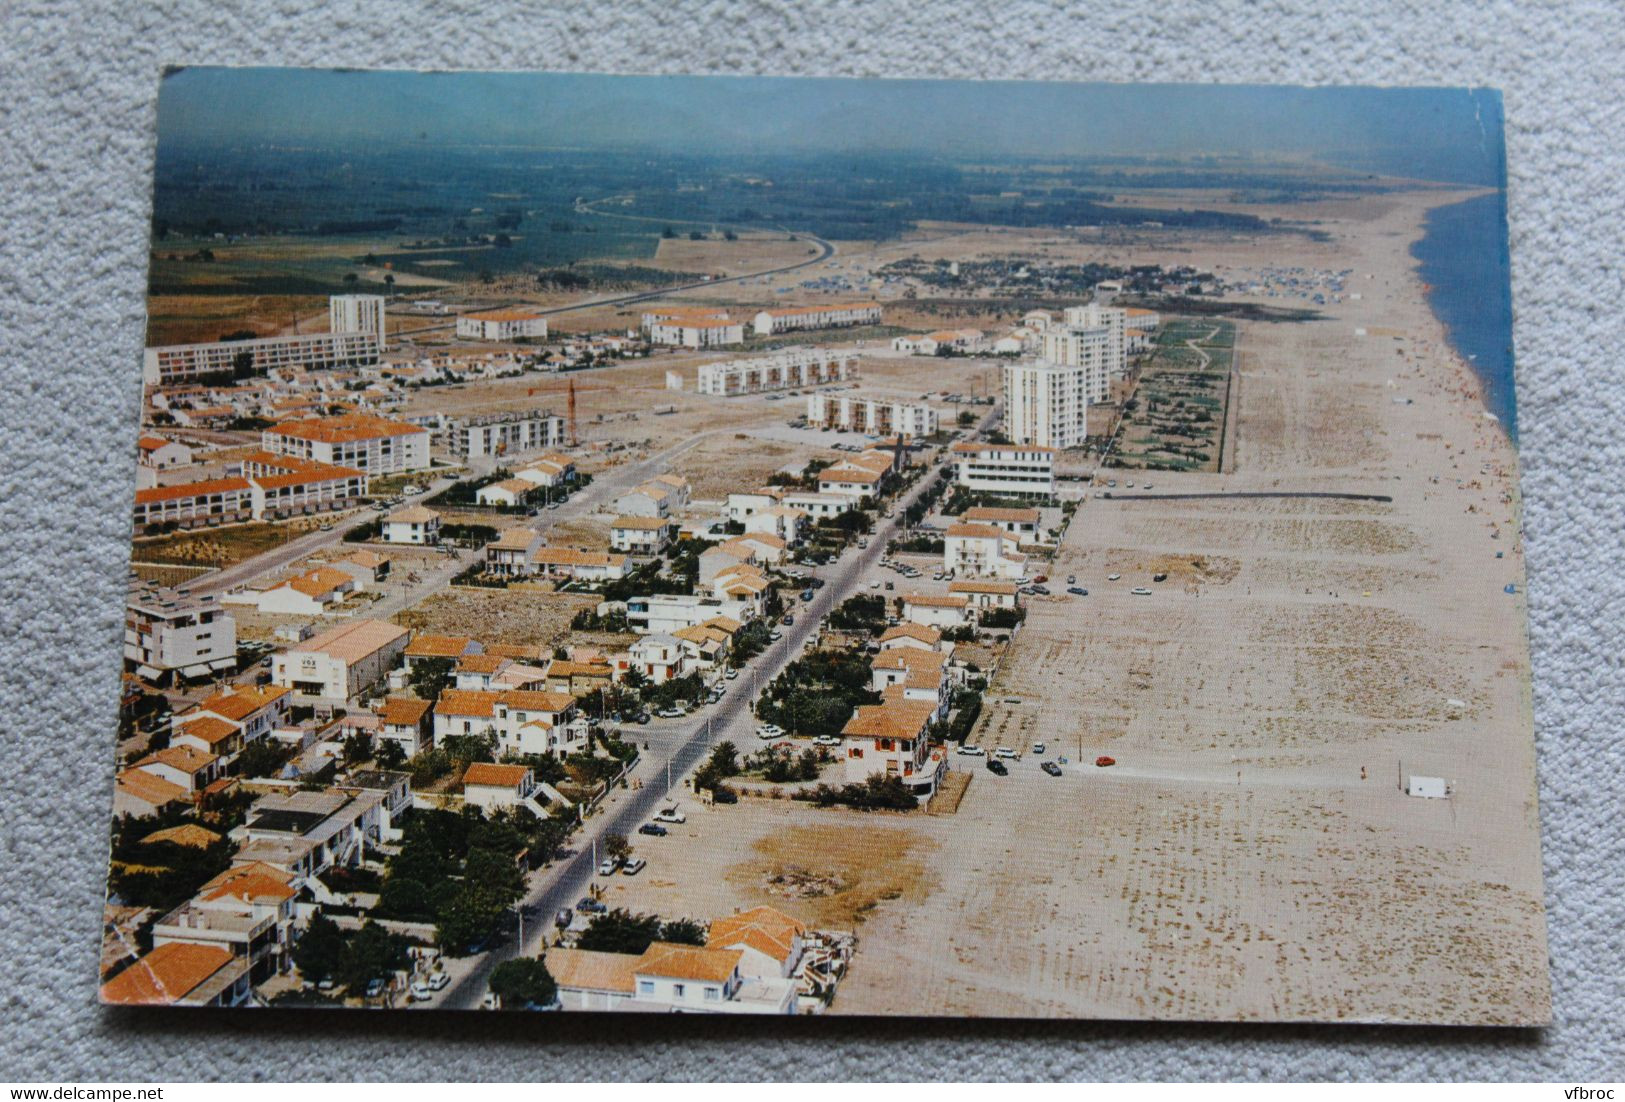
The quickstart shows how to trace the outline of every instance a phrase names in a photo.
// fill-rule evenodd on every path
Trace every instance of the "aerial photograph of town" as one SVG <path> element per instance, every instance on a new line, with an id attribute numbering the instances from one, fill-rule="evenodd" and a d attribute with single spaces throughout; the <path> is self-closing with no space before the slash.
<path id="1" fill-rule="evenodd" d="M 1225 87 L 187 68 L 166 72 L 159 101 L 147 297 L 135 479 L 99 996 L 113 1005 L 1542 1025 L 1550 1018 L 1520 513 L 1500 97 L 1484 90 Z"/>

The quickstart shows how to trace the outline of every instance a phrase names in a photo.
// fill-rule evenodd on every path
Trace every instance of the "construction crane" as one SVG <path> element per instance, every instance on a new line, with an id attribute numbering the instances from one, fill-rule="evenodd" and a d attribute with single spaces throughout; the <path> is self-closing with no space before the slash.
<path id="1" fill-rule="evenodd" d="M 577 404 L 576 400 L 577 384 L 573 378 L 562 384 L 555 384 L 548 386 L 532 387 L 527 390 L 527 396 L 532 397 L 539 393 L 556 392 L 561 389 L 567 389 L 567 417 L 570 446 L 575 447 L 579 442 L 577 428 Z M 581 390 L 601 390 L 612 388 L 596 385 L 582 385 Z"/>

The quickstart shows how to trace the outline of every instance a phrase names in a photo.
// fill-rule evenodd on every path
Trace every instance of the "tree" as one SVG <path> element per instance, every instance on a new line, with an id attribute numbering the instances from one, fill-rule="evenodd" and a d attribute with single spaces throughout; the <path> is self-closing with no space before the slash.
<path id="1" fill-rule="evenodd" d="M 734 743 L 725 740 L 714 748 L 709 760 L 711 765 L 725 778 L 737 775 L 740 771 L 737 748 Z"/>
<path id="2" fill-rule="evenodd" d="M 343 761 L 347 767 L 370 759 L 372 755 L 373 743 L 371 735 L 363 731 L 359 731 L 345 738 L 342 744 Z"/>
<path id="3" fill-rule="evenodd" d="M 359 282 L 359 276 L 355 273 L 351 272 L 344 274 L 343 281 L 347 287 L 355 287 Z"/>
<path id="4" fill-rule="evenodd" d="M 406 763 L 406 755 L 400 743 L 392 739 L 384 739 L 380 742 L 375 758 L 376 763 L 381 769 L 392 770 L 400 769 Z"/>
<path id="5" fill-rule="evenodd" d="M 637 915 L 620 907 L 595 917 L 577 941 L 577 948 L 595 951 L 634 954 L 640 954 L 661 936 L 662 925 L 658 915 Z"/>
<path id="6" fill-rule="evenodd" d="M 234 767 L 239 776 L 250 778 L 273 778 L 279 775 L 290 754 L 290 749 L 269 738 L 261 738 L 247 743 L 235 758 Z"/>
<path id="7" fill-rule="evenodd" d="M 372 979 L 388 977 L 391 973 L 410 967 L 410 955 L 406 938 L 370 921 L 347 940 L 337 975 L 333 977 L 352 993 L 363 990 Z"/>
<path id="8" fill-rule="evenodd" d="M 441 693 L 454 682 L 454 662 L 451 658 L 438 657 L 418 660 L 408 676 L 408 684 L 421 699 L 432 701 L 437 700 Z"/>
<path id="9" fill-rule="evenodd" d="M 616 833 L 611 833 L 604 836 L 602 843 L 606 855 L 617 862 L 625 862 L 631 855 L 634 849 L 624 834 Z"/>
<path id="10" fill-rule="evenodd" d="M 332 919 L 318 911 L 292 949 L 292 957 L 301 974 L 308 980 L 336 979 L 343 966 L 346 946 L 343 933 Z"/>
<path id="11" fill-rule="evenodd" d="M 691 919 L 678 919 L 664 922 L 660 931 L 660 940 L 664 942 L 697 946 L 704 946 L 707 942 L 706 928 Z"/>
<path id="12" fill-rule="evenodd" d="M 383 277 L 383 281 L 388 289 L 392 292 L 396 281 L 395 276 L 391 273 L 386 273 Z"/>
<path id="13" fill-rule="evenodd" d="M 541 959 L 522 957 L 502 962 L 494 969 L 489 980 L 490 990 L 500 998 L 504 1006 L 509 1008 L 524 1007 L 544 1008 L 553 1004 L 557 997 L 557 984 Z"/>

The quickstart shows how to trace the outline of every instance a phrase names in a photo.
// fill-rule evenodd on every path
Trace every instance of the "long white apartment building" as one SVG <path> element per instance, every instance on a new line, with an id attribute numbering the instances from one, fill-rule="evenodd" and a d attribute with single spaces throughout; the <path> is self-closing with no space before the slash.
<path id="1" fill-rule="evenodd" d="M 154 681 L 174 672 L 184 677 L 204 677 L 236 667 L 236 622 L 219 604 L 213 595 L 191 595 L 178 590 L 132 580 L 127 597 L 123 652 L 126 661 L 136 674 Z"/>
<path id="2" fill-rule="evenodd" d="M 386 299 L 382 295 L 350 294 L 329 297 L 329 329 L 334 333 L 362 333 L 377 336 L 379 351 L 387 350 L 386 323 Z"/>
<path id="3" fill-rule="evenodd" d="M 546 410 L 500 412 L 449 421 L 444 430 L 447 448 L 454 455 L 462 458 L 498 456 L 557 448 L 565 443 L 565 418 Z"/>
<path id="4" fill-rule="evenodd" d="M 956 483 L 969 490 L 1025 497 L 1053 498 L 1055 491 L 1054 450 L 1043 446 L 960 442 L 953 445 L 952 450 L 956 466 Z"/>
<path id="5" fill-rule="evenodd" d="M 1005 433 L 1015 442 L 1059 449 L 1083 446 L 1087 437 L 1087 412 L 1091 399 L 1090 372 L 1089 368 L 1039 361 L 1006 365 L 1003 369 Z"/>
<path id="6" fill-rule="evenodd" d="M 522 339 L 545 339 L 548 335 L 547 319 L 537 311 L 520 308 L 510 308 L 479 312 L 459 316 L 455 325 L 458 338 L 487 341 L 512 341 Z"/>
<path id="7" fill-rule="evenodd" d="M 144 351 L 143 380 L 147 385 L 166 386 L 190 382 L 200 377 L 234 374 L 239 356 L 248 355 L 251 370 L 261 373 L 278 368 L 325 369 L 376 364 L 381 352 L 380 336 L 363 332 L 337 332 L 241 340 L 151 347 Z"/>
<path id="8" fill-rule="evenodd" d="M 917 438 L 933 435 L 938 429 L 938 413 L 929 407 L 885 398 L 864 396 L 835 392 L 815 392 L 807 396 L 807 420 L 813 427 L 827 427 L 875 435 L 903 435 Z"/>
<path id="9" fill-rule="evenodd" d="M 427 469 L 430 465 L 430 431 L 424 427 L 366 414 L 348 414 L 340 416 L 284 422 L 262 431 L 263 449 L 277 454 L 309 459 L 336 466 L 351 467 L 373 476 Z"/>
<path id="10" fill-rule="evenodd" d="M 728 396 L 857 380 L 860 373 L 858 356 L 849 353 L 819 349 L 795 348 L 765 356 L 700 365 L 697 372 L 696 391 L 701 394 Z"/>
<path id="11" fill-rule="evenodd" d="M 752 320 L 755 335 L 762 336 L 797 330 L 845 327 L 878 324 L 882 321 L 882 308 L 879 302 L 868 302 L 829 304 L 784 308 L 760 311 Z"/>
<path id="12" fill-rule="evenodd" d="M 642 328 L 647 334 L 651 344 L 696 349 L 733 345 L 744 342 L 744 326 L 742 322 L 732 320 L 725 311 L 703 309 L 649 311 L 642 316 Z"/>

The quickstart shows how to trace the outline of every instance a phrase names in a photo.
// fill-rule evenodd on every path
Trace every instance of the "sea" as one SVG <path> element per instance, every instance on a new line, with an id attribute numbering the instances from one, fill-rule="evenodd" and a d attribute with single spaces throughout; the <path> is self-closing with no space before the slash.
<path id="1" fill-rule="evenodd" d="M 1412 246 L 1411 253 L 1420 263 L 1420 279 L 1429 286 L 1429 305 L 1446 329 L 1451 346 L 1472 366 L 1481 381 L 1486 409 L 1497 417 L 1516 446 L 1517 426 L 1509 259 L 1504 190 L 1432 210 L 1425 219 L 1424 236 Z"/>

